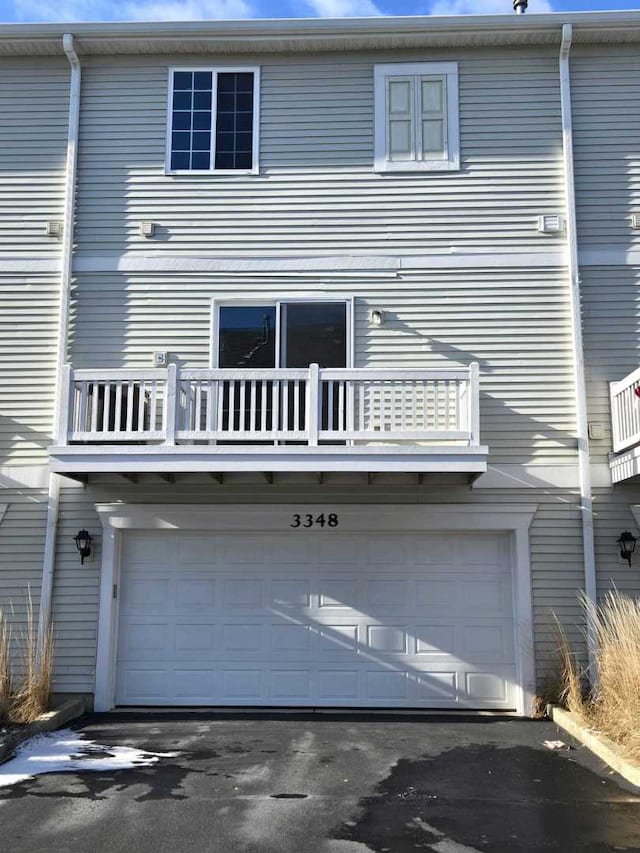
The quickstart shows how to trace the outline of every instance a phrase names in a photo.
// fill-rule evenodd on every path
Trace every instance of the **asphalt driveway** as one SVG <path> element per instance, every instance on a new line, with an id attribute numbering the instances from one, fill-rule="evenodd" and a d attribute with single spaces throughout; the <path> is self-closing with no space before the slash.
<path id="1" fill-rule="evenodd" d="M 542 747 L 544 739 L 567 738 L 551 723 L 487 717 L 456 718 L 299 715 L 240 716 L 188 714 L 96 715 L 84 718 L 76 728 L 99 744 L 141 747 L 154 752 L 179 752 L 177 757 L 161 759 L 157 765 L 126 770 L 44 775 L 0 790 L 1 853 L 214 853 L 412 853 L 429 850 L 438 853 L 541 853 L 545 851 L 640 851 L 640 799 L 581 747 L 557 754 Z"/>

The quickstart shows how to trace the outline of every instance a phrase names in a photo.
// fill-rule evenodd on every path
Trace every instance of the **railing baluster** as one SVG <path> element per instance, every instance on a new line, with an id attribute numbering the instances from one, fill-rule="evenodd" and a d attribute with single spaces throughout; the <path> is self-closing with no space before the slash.
<path id="1" fill-rule="evenodd" d="M 142 379 L 138 384 L 138 414 L 137 431 L 144 431 L 144 414 L 145 408 L 146 386 L 146 382 Z"/>
<path id="2" fill-rule="evenodd" d="M 109 423 L 110 405 L 111 391 L 110 393 L 111 386 L 109 382 L 105 382 L 104 387 L 102 422 L 100 425 L 100 430 L 107 433 L 109 430 Z"/>
<path id="3" fill-rule="evenodd" d="M 101 383 L 93 382 L 93 393 L 90 426 L 90 432 L 94 433 L 97 432 L 98 412 L 98 408 L 100 392 Z"/>
<path id="4" fill-rule="evenodd" d="M 444 384 L 445 386 L 445 429 L 447 432 L 450 428 L 450 413 L 451 401 L 450 397 L 451 391 L 450 384 L 447 379 Z"/>
<path id="5" fill-rule="evenodd" d="M 228 429 L 232 434 L 235 430 L 235 388 L 236 380 L 232 379 L 229 383 L 229 410 Z"/>
<path id="6" fill-rule="evenodd" d="M 293 393 L 294 407 L 293 416 L 294 414 L 293 423 L 293 427 L 294 431 L 298 431 L 300 428 L 300 385 L 299 380 L 295 379 L 293 386 Z"/>
<path id="7" fill-rule="evenodd" d="M 280 429 L 281 423 L 281 405 L 283 390 L 281 380 L 277 380 L 267 383 L 267 393 L 271 395 L 271 402 L 270 421 L 267 416 L 267 430 L 272 433 Z"/>
<path id="8" fill-rule="evenodd" d="M 284 432 L 289 432 L 289 381 L 285 379 L 278 383 L 282 394 L 282 428 Z M 273 426 L 274 430 L 278 428 L 276 419 Z"/>
<path id="9" fill-rule="evenodd" d="M 133 392 L 134 385 L 132 380 L 129 380 L 127 384 L 127 393 L 125 402 L 126 410 L 126 432 L 132 432 L 134 399 L 134 390 Z"/>
<path id="10" fill-rule="evenodd" d="M 117 434 L 122 431 L 122 424 L 121 420 L 122 416 L 122 382 L 118 381 L 115 385 L 114 419 L 114 430 Z"/>
<path id="11" fill-rule="evenodd" d="M 268 404 L 267 391 L 267 384 L 266 380 L 261 380 L 261 402 L 260 409 L 261 407 L 260 431 L 265 434 L 267 427 L 267 408 Z M 269 387 L 273 390 L 273 383 Z"/>
<path id="12" fill-rule="evenodd" d="M 345 430 L 345 402 L 344 398 L 345 394 L 345 385 L 343 381 L 339 381 L 338 386 L 338 430 Z"/>
<path id="13" fill-rule="evenodd" d="M 240 380 L 240 385 L 239 390 L 240 394 L 239 405 L 239 431 L 245 431 L 246 427 L 245 421 L 246 415 L 245 407 L 246 395 L 246 383 L 244 380 Z"/>
<path id="14" fill-rule="evenodd" d="M 252 378 L 250 386 L 250 402 L 249 425 L 249 430 L 252 432 L 257 431 L 257 416 L 256 393 L 256 380 Z"/>
<path id="15" fill-rule="evenodd" d="M 333 431 L 334 427 L 333 413 L 334 411 L 334 384 L 332 380 L 329 380 L 324 386 L 327 390 L 327 423 L 326 428 Z"/>

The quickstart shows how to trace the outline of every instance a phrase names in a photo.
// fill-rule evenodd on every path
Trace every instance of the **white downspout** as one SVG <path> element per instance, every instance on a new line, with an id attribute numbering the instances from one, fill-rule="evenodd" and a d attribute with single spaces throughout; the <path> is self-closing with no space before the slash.
<path id="1" fill-rule="evenodd" d="M 583 545 L 585 594 L 588 601 L 596 604 L 596 580 L 592 490 L 589 452 L 587 403 L 582 332 L 577 226 L 576 222 L 571 100 L 569 57 L 572 39 L 572 26 L 565 23 L 562 27 L 562 36 L 559 60 L 565 195 L 566 202 L 567 262 L 570 290 L 574 380 L 576 403 L 577 438 Z M 596 637 L 591 619 L 587 615 L 587 638 L 590 670 L 594 672 Z"/>
<path id="2" fill-rule="evenodd" d="M 61 406 L 64 395 L 62 385 L 67 357 L 70 294 L 72 270 L 78 137 L 79 133 L 81 66 L 74 48 L 73 34 L 64 34 L 63 39 L 63 48 L 71 67 L 70 96 L 65 179 L 65 195 L 60 282 L 60 297 L 56 357 L 53 426 L 53 441 L 66 440 L 66 436 L 60 436 Z M 50 619 L 60 492 L 60 478 L 56 473 L 49 473 L 47 514 L 38 627 L 38 649 L 42 648 L 43 639 Z"/>

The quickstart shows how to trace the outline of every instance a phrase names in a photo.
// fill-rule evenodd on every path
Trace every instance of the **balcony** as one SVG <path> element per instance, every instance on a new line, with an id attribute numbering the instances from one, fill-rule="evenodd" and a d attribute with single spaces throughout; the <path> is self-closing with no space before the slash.
<path id="1" fill-rule="evenodd" d="M 463 368 L 399 369 L 321 369 L 315 364 L 306 369 L 241 370 L 180 368 L 121 370 L 66 369 L 57 445 L 49 449 L 53 471 L 81 478 L 101 472 L 174 474 L 180 472 L 317 472 L 453 472 L 475 477 L 486 470 L 487 448 L 479 444 L 479 385 L 478 364 Z"/>
<path id="2" fill-rule="evenodd" d="M 609 458 L 613 483 L 620 482 L 640 474 L 640 367 L 618 382 L 610 383 L 612 434 L 613 452 Z"/>

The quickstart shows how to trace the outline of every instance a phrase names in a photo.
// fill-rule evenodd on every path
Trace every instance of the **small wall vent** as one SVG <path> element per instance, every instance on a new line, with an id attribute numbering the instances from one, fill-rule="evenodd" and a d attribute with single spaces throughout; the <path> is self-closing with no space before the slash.
<path id="1" fill-rule="evenodd" d="M 558 215 L 544 215 L 537 218 L 537 228 L 540 233 L 553 234 L 561 232 L 564 230 L 564 220 L 562 216 Z"/>

